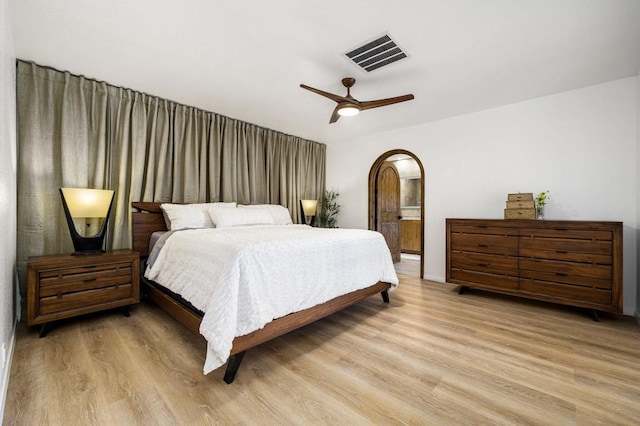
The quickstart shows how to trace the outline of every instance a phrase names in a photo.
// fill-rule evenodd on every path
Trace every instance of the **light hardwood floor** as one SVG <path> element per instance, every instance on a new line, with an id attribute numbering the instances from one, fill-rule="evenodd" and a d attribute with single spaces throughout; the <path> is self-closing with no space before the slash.
<path id="1" fill-rule="evenodd" d="M 396 273 L 401 274 L 407 275 L 413 277 L 420 277 L 420 257 L 415 255 L 410 255 L 402 254 L 400 262 L 394 264 Z"/>
<path id="2" fill-rule="evenodd" d="M 372 297 L 348 309 L 247 352 L 235 382 L 229 386 L 222 381 L 223 370 L 202 375 L 205 344 L 151 304 L 140 303 L 127 318 L 114 311 L 65 321 L 54 327 L 47 337 L 39 340 L 36 329 L 19 328 L 4 415 L 4 424 L 18 425 L 233 424 L 467 424 L 541 424 L 545 425 L 602 424 L 640 424 L 640 329 L 632 318 L 605 314 L 596 323 L 580 310 L 474 291 L 458 296 L 456 287 L 401 275 L 401 286 L 391 294 L 391 303 L 385 306 L 379 297 Z"/>

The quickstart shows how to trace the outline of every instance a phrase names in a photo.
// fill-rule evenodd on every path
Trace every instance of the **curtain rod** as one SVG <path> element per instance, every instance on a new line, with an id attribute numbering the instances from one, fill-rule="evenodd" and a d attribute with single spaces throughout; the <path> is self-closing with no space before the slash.
<path id="1" fill-rule="evenodd" d="M 17 58 L 16 61 L 16 72 L 18 62 L 21 62 L 25 64 L 32 64 L 37 66 L 43 68 L 62 73 L 68 74 L 74 77 L 80 78 L 109 86 L 113 88 L 120 89 L 137 93 L 170 103 L 188 108 L 192 108 L 221 117 L 254 126 L 259 129 L 277 133 L 326 146 L 326 144 L 276 130 L 235 118 L 194 106 L 189 105 L 140 91 L 122 86 L 112 84 L 102 80 L 85 76 L 81 74 L 77 74 L 64 70 L 60 70 L 52 66 L 38 64 L 34 61 Z"/>

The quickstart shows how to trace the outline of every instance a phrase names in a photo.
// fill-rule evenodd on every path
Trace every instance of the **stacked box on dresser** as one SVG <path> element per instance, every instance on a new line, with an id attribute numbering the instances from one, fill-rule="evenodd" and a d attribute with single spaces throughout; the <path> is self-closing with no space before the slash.
<path id="1" fill-rule="evenodd" d="M 506 207 L 504 210 L 504 219 L 536 219 L 536 214 L 535 205 L 532 193 L 515 193 L 513 194 L 508 194 L 508 199 L 506 202 Z"/>

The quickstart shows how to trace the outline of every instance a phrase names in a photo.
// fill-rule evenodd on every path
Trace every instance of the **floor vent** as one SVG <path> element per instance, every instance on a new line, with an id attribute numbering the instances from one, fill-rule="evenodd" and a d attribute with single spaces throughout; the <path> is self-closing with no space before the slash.
<path id="1" fill-rule="evenodd" d="M 345 55 L 359 67 L 368 72 L 375 70 L 407 57 L 407 55 L 391 38 L 388 33 L 378 38 L 348 52 Z"/>

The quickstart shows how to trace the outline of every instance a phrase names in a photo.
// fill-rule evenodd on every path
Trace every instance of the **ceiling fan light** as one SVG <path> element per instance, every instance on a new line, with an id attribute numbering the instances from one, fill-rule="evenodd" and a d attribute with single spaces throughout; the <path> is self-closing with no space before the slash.
<path id="1" fill-rule="evenodd" d="M 341 116 L 354 116 L 360 113 L 360 109 L 355 106 L 351 105 L 347 105 L 338 108 L 337 113 Z"/>

